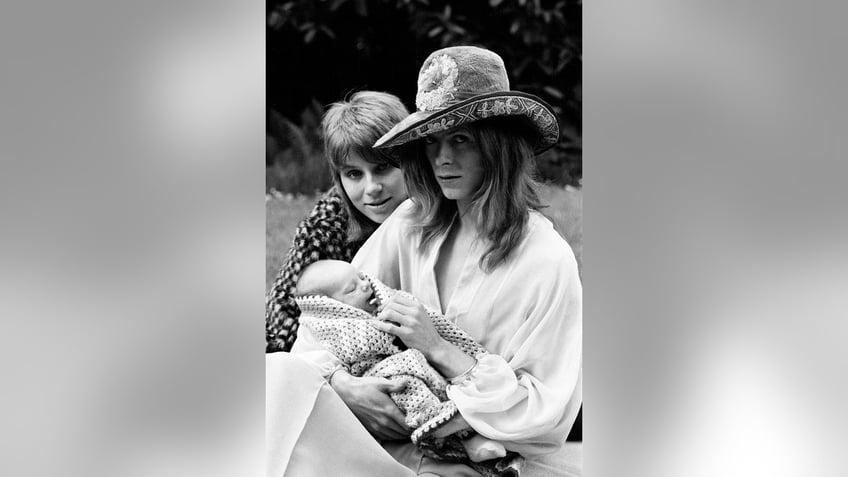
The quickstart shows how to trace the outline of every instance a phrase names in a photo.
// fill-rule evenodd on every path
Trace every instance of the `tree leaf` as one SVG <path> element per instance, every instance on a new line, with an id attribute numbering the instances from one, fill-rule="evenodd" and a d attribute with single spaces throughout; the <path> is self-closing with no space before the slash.
<path id="1" fill-rule="evenodd" d="M 323 25 L 319 27 L 323 33 L 327 35 L 330 39 L 335 39 L 336 37 L 334 33 L 331 29 L 324 25 Z"/>
<path id="2" fill-rule="evenodd" d="M 432 38 L 433 37 L 434 37 L 443 31 L 443 27 L 441 26 L 437 26 L 433 28 L 428 32 L 428 37 Z"/>
<path id="3" fill-rule="evenodd" d="M 546 92 L 557 99 L 561 99 L 565 96 L 564 95 L 560 90 L 551 86 L 546 86 L 542 88 Z"/>
<path id="4" fill-rule="evenodd" d="M 448 26 L 449 30 L 459 35 L 464 35 L 466 34 L 466 30 L 460 26 L 455 24 L 450 23 L 452 24 L 448 24 Z"/>
<path id="5" fill-rule="evenodd" d="M 272 11 L 268 17 L 268 26 L 272 28 L 278 28 L 282 23 L 283 18 L 281 14 L 276 11 Z"/>

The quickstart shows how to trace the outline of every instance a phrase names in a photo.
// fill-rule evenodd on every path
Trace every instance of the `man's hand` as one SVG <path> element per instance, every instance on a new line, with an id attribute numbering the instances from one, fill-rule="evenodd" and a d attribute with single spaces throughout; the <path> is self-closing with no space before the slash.
<path id="1" fill-rule="evenodd" d="M 422 352 L 430 364 L 446 377 L 451 378 L 459 375 L 475 364 L 475 359 L 467 355 L 455 345 L 447 341 L 440 336 L 428 314 L 426 308 L 415 299 L 401 293 L 397 293 L 380 306 L 376 319 L 369 320 L 370 324 L 376 329 L 396 336 L 402 340 L 407 347 L 417 349 Z"/>
<path id="2" fill-rule="evenodd" d="M 403 414 L 391 398 L 389 393 L 402 391 L 406 383 L 394 383 L 385 378 L 371 377 L 355 377 L 343 371 L 339 371 L 333 375 L 330 384 L 357 418 L 371 434 L 380 440 L 403 440 L 408 438 L 412 431 L 405 423 Z"/>
<path id="3" fill-rule="evenodd" d="M 432 352 L 441 346 L 445 345 L 444 339 L 439 335 L 425 308 L 416 300 L 401 293 L 397 293 L 380 306 L 376 320 L 372 320 L 371 324 L 377 329 L 394 335 L 400 338 L 407 347 L 418 349 L 429 359 Z"/>

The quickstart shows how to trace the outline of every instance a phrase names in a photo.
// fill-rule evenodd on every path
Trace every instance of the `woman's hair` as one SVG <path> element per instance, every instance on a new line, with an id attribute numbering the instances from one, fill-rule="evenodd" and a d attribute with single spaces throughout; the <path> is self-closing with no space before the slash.
<path id="1" fill-rule="evenodd" d="M 396 124 L 410 114 L 399 98 L 389 93 L 370 91 L 360 91 L 350 96 L 347 100 L 333 103 L 323 116 L 322 127 L 325 154 L 331 167 L 335 189 L 343 200 L 349 216 L 348 227 L 348 241 L 365 240 L 379 225 L 369 219 L 352 204 L 341 182 L 340 172 L 351 153 L 357 154 L 371 164 L 386 164 L 395 167 L 399 164 L 388 155 L 372 148 L 373 144 Z"/>
<path id="2" fill-rule="evenodd" d="M 536 189 L 536 183 L 532 177 L 535 167 L 534 154 L 529 138 L 535 133 L 518 119 L 501 117 L 477 121 L 466 125 L 480 149 L 484 168 L 484 176 L 481 186 L 473 195 L 470 213 L 475 214 L 480 234 L 489 240 L 489 247 L 480 260 L 480 268 L 488 272 L 504 262 L 522 238 L 529 216 L 529 211 L 541 208 Z M 403 164 L 403 170 L 409 194 L 413 197 L 414 209 L 422 235 L 420 246 L 422 252 L 431 245 L 434 239 L 447 231 L 457 210 L 456 202 L 444 196 L 423 150 L 423 141 L 418 140 L 415 145 L 415 153 L 407 154 Z"/>

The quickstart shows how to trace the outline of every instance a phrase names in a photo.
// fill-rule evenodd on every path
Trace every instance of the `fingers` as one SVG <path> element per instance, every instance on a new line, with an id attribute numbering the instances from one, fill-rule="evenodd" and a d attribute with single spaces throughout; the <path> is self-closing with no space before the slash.
<path id="1" fill-rule="evenodd" d="M 415 312 L 415 308 L 399 303 L 386 303 L 381 306 L 377 308 L 377 314 L 385 313 L 391 310 L 399 314 L 406 315 L 410 315 Z"/>
<path id="2" fill-rule="evenodd" d="M 368 426 L 371 433 L 382 439 L 399 440 L 407 438 L 411 434 L 412 430 L 405 425 L 404 417 L 396 407 L 392 410 L 386 410 L 386 413 L 379 416 Z"/>
<path id="3" fill-rule="evenodd" d="M 407 313 L 407 310 L 398 310 L 394 308 L 385 308 L 376 315 L 379 320 L 394 322 L 401 326 L 413 326 L 417 321 L 414 316 Z"/>
<path id="4" fill-rule="evenodd" d="M 399 409 L 396 406 L 393 411 L 388 413 L 387 416 L 391 422 L 389 424 L 387 427 L 395 431 L 400 433 L 404 437 L 409 436 L 413 429 L 406 425 L 405 421 L 405 417 Z"/>
<path id="5" fill-rule="evenodd" d="M 406 386 L 406 381 L 396 381 L 375 377 L 359 377 L 351 378 L 351 382 L 346 385 L 344 380 L 340 382 L 337 391 L 339 395 L 358 419 L 372 435 L 383 440 L 406 440 L 413 430 L 405 425 L 405 418 L 395 402 L 391 398 L 390 393 L 402 390 Z"/>
<path id="6" fill-rule="evenodd" d="M 378 388 L 382 391 L 387 393 L 392 392 L 400 392 L 405 388 L 407 384 L 407 380 L 395 381 L 388 381 L 387 381 L 378 385 Z"/>
<path id="7" fill-rule="evenodd" d="M 400 328 L 394 324 L 389 322 L 376 319 L 369 319 L 368 322 L 371 326 L 378 330 L 397 336 L 399 336 Z"/>
<path id="8" fill-rule="evenodd" d="M 415 303 L 410 303 L 392 302 L 386 304 L 382 307 L 381 311 L 386 310 L 394 310 L 402 314 L 408 315 L 412 315 L 416 313 L 418 309 L 418 305 Z"/>
<path id="9" fill-rule="evenodd" d="M 403 293 L 397 293 L 387 302 L 396 303 L 411 307 L 417 306 L 418 304 L 417 300 L 410 296 Z"/>
<path id="10" fill-rule="evenodd" d="M 405 417 L 395 402 L 392 400 L 387 403 L 383 410 L 383 416 L 388 422 L 382 422 L 385 427 L 401 433 L 405 437 L 411 433 L 413 429 L 406 425 Z M 389 393 L 402 391 L 407 385 L 408 381 L 406 379 L 396 380 L 392 380 L 384 379 L 383 382 L 378 383 L 378 389 L 386 394 L 390 399 Z"/>
<path id="11" fill-rule="evenodd" d="M 402 293 L 397 293 L 389 298 L 380 306 L 380 310 L 386 307 L 391 306 L 400 306 L 410 308 L 415 308 L 419 305 L 418 301 L 413 298 Z"/>

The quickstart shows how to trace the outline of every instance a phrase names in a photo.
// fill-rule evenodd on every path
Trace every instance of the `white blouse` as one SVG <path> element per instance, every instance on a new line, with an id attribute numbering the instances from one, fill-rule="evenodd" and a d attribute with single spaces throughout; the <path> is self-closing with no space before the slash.
<path id="1" fill-rule="evenodd" d="M 488 350 L 470 379 L 448 387 L 447 393 L 469 425 L 481 435 L 502 442 L 506 448 L 520 453 L 528 458 L 556 451 L 563 443 L 575 419 L 582 400 L 582 289 L 575 258 L 569 245 L 554 229 L 550 221 L 537 212 L 531 212 L 525 236 L 506 261 L 488 274 L 479 269 L 479 259 L 486 250 L 483 244 L 475 242 L 466 256 L 455 288 L 445 311 L 445 316 L 467 332 Z M 433 309 L 442 309 L 436 285 L 435 266 L 444 238 L 438 238 L 422 253 L 418 248 L 420 236 L 412 227 L 414 222 L 410 214 L 412 203 L 407 199 L 372 235 L 353 259 L 354 266 L 384 282 L 388 286 L 405 290 Z M 307 332 L 296 341 L 292 352 L 301 354 L 325 373 L 331 372 L 338 362 L 330 353 L 322 350 Z"/>

